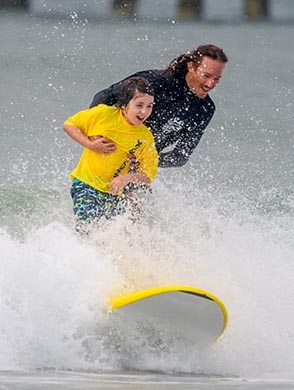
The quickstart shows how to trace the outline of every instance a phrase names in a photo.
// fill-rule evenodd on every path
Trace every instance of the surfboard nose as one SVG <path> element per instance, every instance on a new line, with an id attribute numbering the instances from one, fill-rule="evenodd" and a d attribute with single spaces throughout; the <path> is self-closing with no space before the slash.
<path id="1" fill-rule="evenodd" d="M 123 319 L 129 323 L 147 323 L 166 330 L 168 332 L 183 338 L 197 345 L 207 345 L 212 343 L 218 339 L 223 333 L 226 327 L 228 318 L 227 312 L 225 307 L 221 301 L 213 295 L 205 291 L 196 288 L 184 286 L 166 286 L 153 289 L 139 291 L 134 293 L 112 299 L 111 306 Z"/>

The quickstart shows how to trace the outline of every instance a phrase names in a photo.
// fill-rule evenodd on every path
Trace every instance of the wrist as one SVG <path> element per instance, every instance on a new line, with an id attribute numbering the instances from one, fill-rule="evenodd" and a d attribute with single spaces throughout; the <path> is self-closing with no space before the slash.
<path id="1" fill-rule="evenodd" d="M 92 142 L 89 138 L 88 140 L 88 137 L 85 137 L 84 141 L 83 139 L 83 146 L 88 149 L 91 150 L 92 150 Z"/>

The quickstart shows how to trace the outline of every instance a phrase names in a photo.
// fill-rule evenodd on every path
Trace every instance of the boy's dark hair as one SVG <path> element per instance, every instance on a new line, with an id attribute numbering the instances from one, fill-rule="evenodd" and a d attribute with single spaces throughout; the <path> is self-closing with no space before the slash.
<path id="1" fill-rule="evenodd" d="M 118 97 L 116 105 L 119 107 L 126 106 L 135 95 L 136 92 L 138 92 L 152 96 L 154 96 L 154 91 L 153 87 L 149 81 L 141 77 L 131 77 L 123 82 L 122 85 L 120 93 Z"/>

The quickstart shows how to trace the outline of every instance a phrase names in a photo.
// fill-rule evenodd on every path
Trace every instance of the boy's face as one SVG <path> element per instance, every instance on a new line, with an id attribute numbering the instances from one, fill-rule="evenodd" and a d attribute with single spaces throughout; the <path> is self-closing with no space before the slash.
<path id="1" fill-rule="evenodd" d="M 154 101 L 154 97 L 150 95 L 141 93 L 137 91 L 134 96 L 127 105 L 122 107 L 123 114 L 128 123 L 134 126 L 139 126 L 151 115 L 153 107 Z"/>

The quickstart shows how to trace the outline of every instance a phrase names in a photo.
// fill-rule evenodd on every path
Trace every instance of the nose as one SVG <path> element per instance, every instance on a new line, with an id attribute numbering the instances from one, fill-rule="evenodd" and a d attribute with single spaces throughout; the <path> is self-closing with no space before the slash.
<path id="1" fill-rule="evenodd" d="M 206 86 L 210 88 L 213 88 L 215 85 L 215 81 L 212 77 L 211 79 L 207 79 L 205 85 Z"/>
<path id="2" fill-rule="evenodd" d="M 145 115 L 147 111 L 145 110 L 147 110 L 146 107 L 141 107 L 141 108 L 140 112 L 144 115 Z"/>

